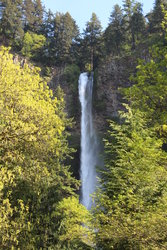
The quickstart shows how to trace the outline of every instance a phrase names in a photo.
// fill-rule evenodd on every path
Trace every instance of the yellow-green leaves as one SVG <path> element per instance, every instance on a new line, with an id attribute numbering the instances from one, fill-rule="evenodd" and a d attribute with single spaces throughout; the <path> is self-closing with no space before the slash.
<path id="1" fill-rule="evenodd" d="M 6 48 L 1 47 L 0 54 L 0 164 L 0 245 L 0 249 L 7 249 L 7 246 L 14 249 L 38 249 L 39 247 L 47 249 L 54 241 L 54 234 L 57 227 L 58 221 L 51 220 L 51 214 L 57 205 L 63 198 L 73 194 L 78 182 L 72 177 L 68 167 L 64 165 L 65 160 L 72 150 L 68 148 L 66 125 L 70 126 L 71 121 L 67 119 L 64 110 L 64 103 L 62 91 L 59 89 L 55 97 L 48 87 L 46 82 L 41 78 L 39 69 L 27 64 L 21 67 L 19 63 L 15 64 L 13 61 L 13 57 Z"/>
<path id="2" fill-rule="evenodd" d="M 167 174 L 166 163 L 167 157 L 166 153 L 162 151 L 162 141 L 156 137 L 154 130 L 147 127 L 147 123 L 145 119 L 145 115 L 137 109 L 128 108 L 126 104 L 127 111 L 120 113 L 120 117 L 121 123 L 111 122 L 107 138 L 105 141 L 105 168 L 100 173 L 102 189 L 100 186 L 96 199 L 98 204 L 95 209 L 95 216 L 97 223 L 98 230 L 96 239 L 99 248 L 106 249 L 166 249 L 166 241 L 164 236 L 166 233 L 167 228 L 165 224 L 167 221 L 165 214 L 167 207 Z M 163 222 L 163 227 L 159 227 L 159 221 Z"/>
<path id="3" fill-rule="evenodd" d="M 91 223 L 92 219 L 92 215 L 90 213 L 83 205 L 79 204 L 78 198 L 72 197 L 73 198 L 69 198 L 62 200 L 58 205 L 56 209 L 53 213 L 52 215 L 53 219 L 55 217 L 59 219 L 60 223 L 58 230 L 59 231 L 59 235 L 58 239 L 62 245 L 73 246 L 77 246 L 78 244 L 78 247 L 83 244 L 88 245 L 93 245 L 94 243 L 94 234 L 93 229 Z"/>
<path id="4" fill-rule="evenodd" d="M 25 33 L 23 40 L 23 47 L 21 51 L 23 55 L 30 58 L 34 58 L 37 57 L 44 45 L 46 40 L 45 36 L 27 32 L 28 33 Z"/>

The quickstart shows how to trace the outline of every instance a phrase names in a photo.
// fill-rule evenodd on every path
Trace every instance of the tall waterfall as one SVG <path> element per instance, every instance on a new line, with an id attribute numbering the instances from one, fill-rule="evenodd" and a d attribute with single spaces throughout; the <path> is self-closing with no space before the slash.
<path id="1" fill-rule="evenodd" d="M 98 162 L 98 146 L 97 139 L 93 124 L 92 113 L 92 102 L 93 80 L 93 72 L 90 77 L 89 75 L 88 77 L 88 73 L 82 73 L 79 78 L 79 97 L 81 104 L 81 166 L 80 170 L 81 180 L 81 203 L 88 209 L 90 209 L 92 205 L 92 198 L 89 196 L 95 191 L 96 185 L 96 166 Z"/>

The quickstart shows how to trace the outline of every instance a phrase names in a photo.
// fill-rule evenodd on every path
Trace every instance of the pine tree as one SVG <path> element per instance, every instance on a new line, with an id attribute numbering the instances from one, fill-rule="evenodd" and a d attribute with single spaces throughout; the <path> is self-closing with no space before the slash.
<path id="1" fill-rule="evenodd" d="M 162 9 L 162 4 L 166 10 L 167 8 L 167 2 L 164 0 L 155 0 L 153 11 L 150 13 L 149 24 L 149 30 L 151 33 L 155 33 L 158 32 L 162 33 L 163 31 L 161 24 L 163 20 L 164 16 Z"/>
<path id="2" fill-rule="evenodd" d="M 114 55 L 114 53 L 119 54 L 121 49 L 121 45 L 122 45 L 124 41 L 123 26 L 123 13 L 120 6 L 119 5 L 115 5 L 113 8 L 113 10 L 110 16 L 109 22 L 109 26 L 106 29 L 104 35 L 105 42 L 107 53 L 111 53 L 111 51 Z"/>
<path id="3" fill-rule="evenodd" d="M 137 2 L 134 6 L 133 13 L 131 20 L 131 25 L 132 33 L 134 34 L 135 40 L 135 41 L 141 39 L 144 34 L 146 30 L 145 19 L 143 15 L 143 11 L 141 3 Z"/>
<path id="4" fill-rule="evenodd" d="M 46 38 L 50 38 L 54 36 L 54 15 L 50 9 L 49 11 L 45 12 L 43 26 L 42 30 L 42 34 L 44 34 Z"/>
<path id="5" fill-rule="evenodd" d="M 125 14 L 124 17 L 124 28 L 126 35 L 127 41 L 130 41 L 132 50 L 135 49 L 136 43 L 136 38 L 138 38 L 140 33 L 141 35 L 144 31 L 145 26 L 145 22 L 144 17 L 142 11 L 142 7 L 141 3 L 137 2 L 136 2 L 133 0 L 124 0 L 124 4 L 123 5 Z"/>
<path id="6" fill-rule="evenodd" d="M 42 5 L 41 0 L 36 0 L 34 3 L 35 11 L 35 15 L 34 13 L 35 18 L 34 27 L 34 32 L 35 32 L 39 34 L 41 31 L 42 26 L 43 22 L 43 14 L 44 10 Z"/>
<path id="7" fill-rule="evenodd" d="M 29 30 L 31 31 L 33 28 L 34 19 L 34 15 L 33 15 L 35 11 L 34 5 L 32 0 L 24 0 L 24 28 L 25 32 Z"/>
<path id="8" fill-rule="evenodd" d="M 84 57 L 86 57 L 88 58 L 83 61 L 87 60 L 86 62 L 90 64 L 91 64 L 91 68 L 92 70 L 96 68 L 98 59 L 98 56 L 101 52 L 101 45 L 102 39 L 101 41 L 102 35 L 102 29 L 101 24 L 95 13 L 92 13 L 92 17 L 91 17 L 90 21 L 87 22 L 86 27 L 83 34 L 84 36 L 84 38 L 81 47 L 82 45 L 82 53 Z"/>
<path id="9" fill-rule="evenodd" d="M 35 33 L 40 34 L 42 30 L 43 18 L 43 14 L 44 10 L 42 5 L 41 0 L 34 0 L 36 1 L 29 0 L 25 0 L 24 3 L 24 9 L 25 27 L 25 31 L 31 31 Z"/>
<path id="10" fill-rule="evenodd" d="M 12 44 L 13 46 L 20 47 L 21 43 L 21 41 L 24 35 L 22 17 L 22 0 L 18 0 L 14 1 L 10 0 L 3 0 L 2 2 L 4 7 L 2 9 L 2 16 L 0 24 L 1 28 L 0 27 L 2 38 L 3 36 L 3 41 L 4 41 L 8 44 Z"/>
<path id="11" fill-rule="evenodd" d="M 49 57 L 54 64 L 63 64 L 70 63 L 71 61 L 71 49 L 74 42 L 79 33 L 78 27 L 77 26 L 74 20 L 68 12 L 64 14 L 58 13 L 57 12 L 54 21 L 54 36 L 52 36 L 48 38 L 49 44 Z"/>
<path id="12" fill-rule="evenodd" d="M 97 246 L 101 249 L 105 250 L 114 249 L 166 249 L 166 239 L 167 221 L 166 217 L 167 201 L 167 180 L 166 159 L 167 155 L 162 150 L 162 141 L 156 138 L 156 134 L 153 130 L 148 129 L 144 114 L 137 110 L 132 110 L 126 106 L 128 112 L 120 114 L 121 123 L 110 122 L 110 128 L 108 132 L 108 136 L 105 142 L 105 163 L 104 170 L 101 171 L 101 179 L 99 187 L 99 191 L 96 195 L 95 219 L 97 231 Z"/>

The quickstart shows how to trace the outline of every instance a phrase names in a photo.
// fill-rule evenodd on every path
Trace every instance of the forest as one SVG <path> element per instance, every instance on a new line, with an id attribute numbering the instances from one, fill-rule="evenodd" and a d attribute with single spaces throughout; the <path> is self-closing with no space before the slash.
<path id="1" fill-rule="evenodd" d="M 155 0 L 152 11 L 144 15 L 142 4 L 135 0 L 123 0 L 120 7 L 117 3 L 111 10 L 107 27 L 104 30 L 95 12 L 88 20 L 82 33 L 70 13 L 54 13 L 44 7 L 41 0 L 1 0 L 0 5 L 0 249 L 5 250 L 47 250 L 154 250 L 167 249 L 167 0 Z M 94 121 L 103 144 L 103 151 L 104 167 L 96 166 L 99 174 L 97 189 L 91 198 L 96 202 L 90 211 L 82 205 L 79 198 L 81 183 L 79 175 L 80 153 L 80 106 L 78 98 L 78 80 L 80 73 L 85 72 L 94 72 L 93 112 L 95 116 Z"/>

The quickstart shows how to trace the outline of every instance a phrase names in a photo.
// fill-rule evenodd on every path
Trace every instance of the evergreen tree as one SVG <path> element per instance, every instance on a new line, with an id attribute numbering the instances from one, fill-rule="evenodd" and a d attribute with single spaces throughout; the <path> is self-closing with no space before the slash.
<path id="1" fill-rule="evenodd" d="M 145 21 L 145 17 L 144 19 L 143 13 L 142 4 L 138 2 L 134 5 L 133 14 L 131 20 L 131 25 L 132 33 L 134 34 L 135 40 L 135 41 L 141 39 L 143 36 L 146 30 Z M 135 44 L 134 45 L 135 47 Z"/>
<path id="2" fill-rule="evenodd" d="M 82 49 L 82 53 L 85 58 L 84 62 L 85 61 L 90 64 L 91 64 L 91 69 L 93 70 L 97 65 L 98 57 L 101 52 L 101 45 L 102 39 L 101 41 L 102 35 L 102 29 L 101 24 L 95 13 L 92 13 L 92 16 L 89 22 L 87 22 L 86 27 L 83 34 L 84 36 L 84 38 L 82 44 L 81 43 Z"/>
<path id="3" fill-rule="evenodd" d="M 18 0 L 14 1 L 10 0 L 4 0 L 2 1 L 4 8 L 3 6 L 2 13 L 2 17 L 0 22 L 0 26 L 1 34 L 3 38 L 3 41 L 7 43 L 8 44 L 12 44 L 13 46 L 20 47 L 21 41 L 23 37 L 24 33 L 23 29 L 22 14 L 22 0 Z"/>
<path id="4" fill-rule="evenodd" d="M 130 41 L 131 43 L 131 48 L 134 49 L 135 49 L 136 43 L 136 35 L 138 39 L 140 33 L 142 34 L 144 30 L 145 22 L 144 17 L 142 11 L 142 7 L 141 3 L 137 2 L 136 2 L 133 0 L 124 0 L 124 4 L 123 4 L 125 16 L 124 14 L 124 28 L 126 35 L 127 41 Z"/>
<path id="5" fill-rule="evenodd" d="M 24 9 L 25 27 L 25 31 L 31 31 L 38 34 L 41 33 L 42 29 L 43 19 L 43 14 L 44 10 L 42 5 L 41 0 L 34 0 L 36 1 L 29 0 L 25 0 L 24 3 Z"/>
<path id="6" fill-rule="evenodd" d="M 34 5 L 32 0 L 24 0 L 24 26 L 25 32 L 29 30 L 31 31 L 33 28 L 34 18 L 33 14 L 35 11 Z"/>
<path id="7" fill-rule="evenodd" d="M 121 114 L 121 124 L 110 122 L 110 129 L 108 132 L 108 138 L 105 142 L 105 166 L 101 173 L 101 179 L 99 187 L 99 191 L 96 196 L 95 220 L 97 231 L 97 247 L 104 250 L 115 249 L 165 249 L 167 245 L 166 240 L 167 220 L 166 216 L 167 202 L 167 179 L 166 160 L 167 154 L 161 151 L 162 141 L 157 139 L 155 133 L 148 128 L 143 114 L 137 110 L 132 110 L 127 107 L 128 111 Z"/>
<path id="8" fill-rule="evenodd" d="M 50 44 L 49 45 L 49 56 L 54 64 L 63 64 L 70 63 L 71 61 L 71 49 L 73 44 L 79 33 L 79 31 L 77 26 L 74 20 L 68 12 L 65 14 L 57 13 L 54 20 L 54 36 L 49 37 Z"/>
<path id="9" fill-rule="evenodd" d="M 35 19 L 34 24 L 34 29 L 33 31 L 37 33 L 40 33 L 42 28 L 43 20 L 43 16 L 44 12 L 43 14 L 44 10 L 41 2 L 41 0 L 35 0 L 34 3 L 35 11 L 34 15 Z"/>
<path id="10" fill-rule="evenodd" d="M 126 44 L 131 44 L 131 48 L 134 49 L 135 45 L 134 35 L 132 31 L 131 24 L 132 23 L 131 20 L 133 12 L 134 0 L 124 0 L 123 3 L 123 9 L 124 13 L 123 24 L 124 33 L 126 40 Z"/>
<path id="11" fill-rule="evenodd" d="M 124 41 L 123 26 L 123 13 L 120 6 L 119 5 L 115 5 L 109 19 L 109 25 L 105 31 L 104 38 L 105 38 L 105 42 L 107 53 L 111 53 L 111 51 L 114 55 L 114 53 L 119 54 L 121 49 L 121 46 Z"/>
<path id="12" fill-rule="evenodd" d="M 162 33 L 163 31 L 161 24 L 163 20 L 164 16 L 162 9 L 162 4 L 166 10 L 167 8 L 167 4 L 166 0 L 155 0 L 154 7 L 153 11 L 150 13 L 149 24 L 149 30 L 151 33 L 155 33 L 158 32 Z"/>
<path id="13" fill-rule="evenodd" d="M 46 38 L 50 38 L 54 36 L 54 15 L 50 9 L 49 11 L 45 12 L 43 25 L 42 34 L 44 34 Z"/>

